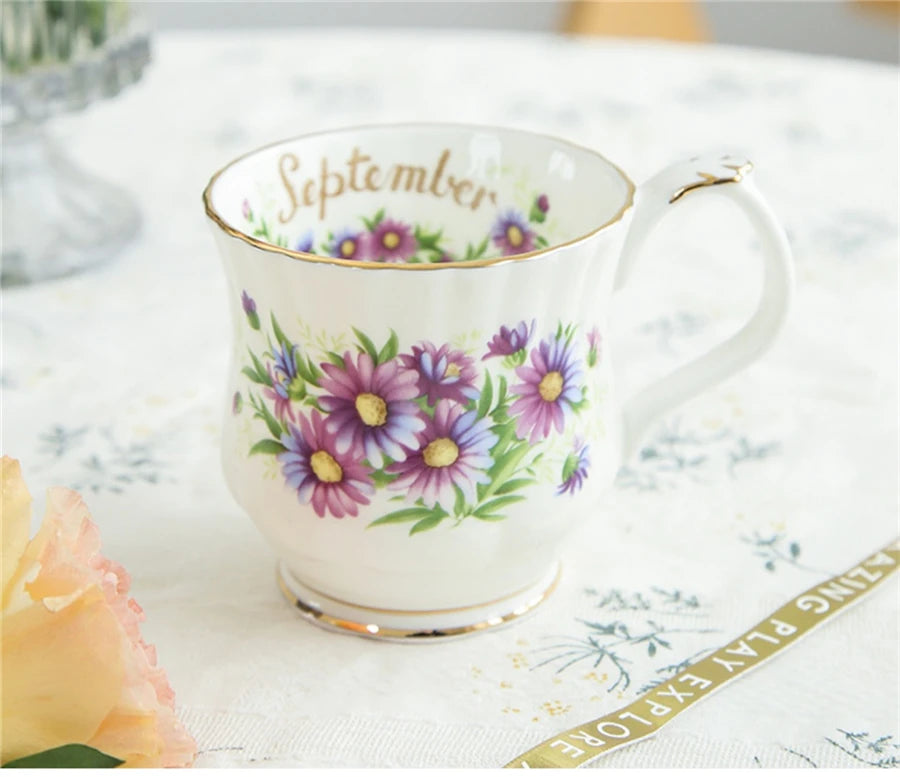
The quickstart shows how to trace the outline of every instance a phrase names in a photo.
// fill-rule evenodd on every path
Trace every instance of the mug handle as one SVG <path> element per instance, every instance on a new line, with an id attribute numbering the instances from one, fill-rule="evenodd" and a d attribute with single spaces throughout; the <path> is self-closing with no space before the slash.
<path id="1" fill-rule="evenodd" d="M 653 423 L 680 404 L 740 370 L 758 358 L 769 347 L 784 323 L 793 292 L 793 265 L 786 235 L 750 178 L 752 163 L 727 156 L 694 158 L 668 167 L 649 180 L 638 190 L 634 216 L 624 244 L 615 282 L 615 290 L 621 289 L 631 276 L 641 247 L 665 214 L 685 197 L 694 193 L 714 193 L 727 197 L 743 211 L 760 238 L 764 271 L 763 288 L 755 313 L 738 332 L 706 353 L 639 391 L 623 404 L 622 461 L 626 461 L 636 450 L 644 434 Z"/>

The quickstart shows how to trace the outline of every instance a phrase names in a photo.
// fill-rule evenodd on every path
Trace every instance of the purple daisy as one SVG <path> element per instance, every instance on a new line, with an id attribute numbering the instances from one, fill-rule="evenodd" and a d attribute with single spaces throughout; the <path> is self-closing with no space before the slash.
<path id="1" fill-rule="evenodd" d="M 588 366 L 592 367 L 596 365 L 600 358 L 601 336 L 600 331 L 598 327 L 594 327 L 587 335 L 587 339 L 589 348 L 588 352 L 587 361 Z"/>
<path id="2" fill-rule="evenodd" d="M 242 203 L 242 215 L 244 219 L 248 221 L 252 221 L 253 215 L 251 207 L 248 200 L 244 199 Z"/>
<path id="3" fill-rule="evenodd" d="M 589 447 L 579 438 L 575 438 L 573 451 L 567 457 L 564 463 L 561 476 L 562 480 L 557 490 L 558 495 L 565 493 L 573 494 L 582 488 L 584 480 L 588 479 L 588 470 L 590 466 Z"/>
<path id="4" fill-rule="evenodd" d="M 417 436 L 417 449 L 409 454 L 405 461 L 390 465 L 386 471 L 399 476 L 388 488 L 407 492 L 410 502 L 421 498 L 426 506 L 433 507 L 439 503 L 452 503 L 455 497 L 454 487 L 459 487 L 468 503 L 476 502 L 476 484 L 491 482 L 486 472 L 494 463 L 489 451 L 499 439 L 490 429 L 491 421 L 488 417 L 477 419 L 475 410 L 466 412 L 462 406 L 443 399 L 436 405 L 434 418 L 425 418 L 425 428 Z"/>
<path id="5" fill-rule="evenodd" d="M 473 384 L 477 376 L 473 360 L 460 350 L 452 350 L 447 343 L 437 349 L 432 343 L 423 341 L 420 345 L 412 345 L 412 354 L 402 354 L 400 358 L 405 367 L 414 371 L 418 376 L 418 395 L 426 397 L 429 405 L 433 405 L 440 399 L 449 399 L 463 404 L 479 395 Z"/>
<path id="6" fill-rule="evenodd" d="M 402 262 L 414 256 L 419 244 L 409 226 L 400 222 L 389 219 L 383 219 L 368 237 L 369 246 L 367 252 L 370 258 L 377 261 L 394 262 Z"/>
<path id="7" fill-rule="evenodd" d="M 528 222 L 520 213 L 514 210 L 510 210 L 500 214 L 491 231 L 491 237 L 493 241 L 502 251 L 503 255 L 511 255 L 524 253 L 534 250 L 534 243 L 535 233 L 529 229 Z"/>
<path id="8" fill-rule="evenodd" d="M 362 260 L 366 258 L 366 242 L 364 233 L 351 229 L 342 229 L 335 233 L 331 242 L 329 250 L 329 254 L 334 257 L 350 260 Z"/>
<path id="9" fill-rule="evenodd" d="M 527 435 L 531 444 L 548 436 L 553 426 L 559 432 L 563 431 L 565 419 L 572 411 L 572 406 L 583 398 L 580 383 L 583 378 L 582 365 L 575 357 L 569 342 L 564 338 L 551 336 L 540 343 L 538 348 L 531 350 L 531 366 L 516 367 L 516 375 L 525 382 L 512 386 L 511 391 L 519 395 L 510 408 L 510 414 L 519 416 L 517 420 L 517 435 L 524 440 Z"/>
<path id="10" fill-rule="evenodd" d="M 311 421 L 301 414 L 299 420 L 300 429 L 293 424 L 289 424 L 289 433 L 282 434 L 281 442 L 287 450 L 276 457 L 281 464 L 286 483 L 297 492 L 299 503 L 311 505 L 319 517 L 324 517 L 326 512 L 338 518 L 358 515 L 358 505 L 369 505 L 368 495 L 374 492 L 369 469 L 355 459 L 353 454 L 339 451 L 334 436 L 328 432 L 324 419 L 314 409 L 311 414 Z"/>
<path id="11" fill-rule="evenodd" d="M 295 251 L 304 253 L 308 253 L 312 252 L 314 240 L 314 231 L 310 228 L 298 239 L 294 247 Z"/>
<path id="12" fill-rule="evenodd" d="M 482 362 L 492 357 L 503 357 L 512 355 L 525 348 L 526 348 L 534 332 L 536 321 L 532 320 L 530 327 L 522 320 L 512 329 L 502 325 L 499 333 L 494 335 L 491 341 L 487 343 L 488 353 L 482 357 Z"/>
<path id="13" fill-rule="evenodd" d="M 334 433 L 341 453 L 354 449 L 360 456 L 364 455 L 372 466 L 380 469 L 383 464 L 383 452 L 395 460 L 403 460 L 407 454 L 403 447 L 412 448 L 416 445 L 416 433 L 424 429 L 425 423 L 418 415 L 419 408 L 412 400 L 417 396 L 416 373 L 402 368 L 398 362 L 393 360 L 376 366 L 368 353 L 358 353 L 355 365 L 349 352 L 345 352 L 343 368 L 327 362 L 320 365 L 327 376 L 320 379 L 319 384 L 328 394 L 319 397 L 319 405 L 329 413 L 328 430 Z"/>

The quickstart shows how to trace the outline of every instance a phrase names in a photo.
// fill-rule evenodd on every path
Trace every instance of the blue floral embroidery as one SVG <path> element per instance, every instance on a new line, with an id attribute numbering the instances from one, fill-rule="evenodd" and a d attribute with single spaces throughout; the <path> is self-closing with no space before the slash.
<path id="1" fill-rule="evenodd" d="M 689 311 L 679 311 L 670 316 L 663 316 L 642 325 L 638 330 L 639 334 L 652 336 L 656 338 L 658 350 L 665 353 L 673 353 L 677 350 L 673 345 L 674 341 L 695 336 L 704 330 L 708 322 L 705 316 L 696 314 Z"/>
<path id="2" fill-rule="evenodd" d="M 891 221 L 874 212 L 850 210 L 831 214 L 827 221 L 813 233 L 812 238 L 814 244 L 819 251 L 832 254 L 846 260 L 855 260 L 867 249 L 881 242 L 894 239 L 898 229 L 896 221 Z"/>
<path id="3" fill-rule="evenodd" d="M 633 681 L 631 665 L 638 659 L 652 659 L 674 649 L 674 643 L 681 635 L 713 633 L 717 630 L 691 627 L 668 627 L 654 619 L 645 616 L 651 613 L 664 616 L 695 615 L 700 608 L 700 603 L 696 596 L 679 590 L 667 591 L 658 587 L 639 592 L 626 592 L 618 588 L 600 592 L 595 589 L 585 589 L 585 593 L 597 598 L 596 609 L 610 613 L 622 613 L 620 617 L 575 620 L 583 627 L 582 635 L 561 637 L 561 641 L 537 651 L 553 653 L 532 668 L 557 664 L 556 674 L 584 661 L 591 661 L 594 669 L 605 663 L 613 674 L 607 691 L 624 691 L 630 687 Z M 715 648 L 705 648 L 680 661 L 667 663 L 652 670 L 642 690 L 648 690 L 667 678 L 672 677 L 702 655 L 711 652 Z"/>
<path id="4" fill-rule="evenodd" d="M 162 481 L 165 465 L 157 458 L 153 442 L 120 442 L 110 428 L 93 429 L 89 427 L 71 428 L 57 424 L 38 436 L 39 443 L 38 452 L 44 456 L 45 466 L 56 469 L 65 467 L 61 480 L 68 486 L 79 491 L 122 493 L 127 486 L 140 482 L 154 484 Z"/>
<path id="5" fill-rule="evenodd" d="M 752 442 L 747 436 L 729 428 L 710 434 L 680 430 L 680 420 L 676 419 L 669 424 L 665 424 L 657 434 L 640 452 L 636 463 L 622 468 L 616 480 L 617 487 L 645 492 L 676 488 L 682 481 L 711 482 L 714 470 L 725 471 L 732 477 L 736 477 L 738 468 L 749 462 L 762 461 L 781 451 L 781 445 L 776 441 L 761 443 Z"/>
<path id="6" fill-rule="evenodd" d="M 870 766 L 881 768 L 897 768 L 900 764 L 900 742 L 890 735 L 885 735 L 875 738 L 867 732 L 861 732 L 855 733 L 841 729 L 837 729 L 843 736 L 843 741 L 837 741 L 825 736 L 825 741 L 842 751 L 855 760 Z"/>
<path id="7" fill-rule="evenodd" d="M 754 555 L 764 560 L 764 568 L 770 572 L 775 572 L 780 564 L 786 564 L 802 570 L 831 576 L 830 572 L 813 568 L 802 564 L 799 560 L 802 551 L 798 541 L 788 541 L 785 533 L 775 533 L 770 536 L 763 536 L 758 531 L 754 531 L 752 536 L 740 536 L 741 541 L 751 546 Z"/>

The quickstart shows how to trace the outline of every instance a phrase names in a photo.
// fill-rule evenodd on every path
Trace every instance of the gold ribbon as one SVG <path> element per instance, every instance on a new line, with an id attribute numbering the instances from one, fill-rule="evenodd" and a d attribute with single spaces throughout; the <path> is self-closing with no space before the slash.
<path id="1" fill-rule="evenodd" d="M 671 680 L 661 683 L 624 708 L 568 730 L 542 743 L 511 761 L 505 768 L 570 768 L 580 766 L 605 753 L 650 737 L 684 710 L 788 647 L 837 613 L 858 601 L 898 569 L 900 562 L 900 538 L 847 571 L 800 594 L 731 643 L 682 671 Z"/>

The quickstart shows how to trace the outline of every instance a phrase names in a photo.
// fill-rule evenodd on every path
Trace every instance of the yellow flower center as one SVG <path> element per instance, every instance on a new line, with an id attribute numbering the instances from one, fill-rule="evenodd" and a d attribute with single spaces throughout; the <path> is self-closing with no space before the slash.
<path id="1" fill-rule="evenodd" d="M 542 399 L 547 402 L 552 402 L 556 400 L 562 392 L 564 383 L 562 375 L 557 371 L 550 371 L 541 380 L 538 386 L 539 393 Z"/>
<path id="2" fill-rule="evenodd" d="M 382 242 L 384 246 L 389 249 L 394 249 L 399 245 L 400 241 L 400 236 L 396 232 L 390 231 L 383 236 Z"/>
<path id="3" fill-rule="evenodd" d="M 363 423 L 370 427 L 383 426 L 387 420 L 387 407 L 385 401 L 380 397 L 371 393 L 361 393 L 356 397 L 355 406 L 359 416 Z"/>
<path id="4" fill-rule="evenodd" d="M 455 442 L 448 438 L 437 438 L 428 444 L 423 453 L 423 459 L 426 465 L 434 468 L 450 466 L 459 458 L 459 449 Z"/>
<path id="5" fill-rule="evenodd" d="M 513 224 L 508 226 L 507 231 L 507 239 L 512 246 L 517 247 L 521 245 L 524 240 L 524 236 L 520 228 L 517 225 Z"/>
<path id="6" fill-rule="evenodd" d="M 340 252 L 343 257 L 351 257 L 355 250 L 356 246 L 356 242 L 350 238 L 343 240 L 340 246 Z"/>
<path id="7" fill-rule="evenodd" d="M 443 377 L 458 377 L 461 373 L 461 369 L 459 365 L 452 362 L 448 364 Z"/>
<path id="8" fill-rule="evenodd" d="M 343 476 L 343 472 L 341 467 L 338 463 L 327 451 L 319 450 L 312 454 L 310 461 L 314 473 L 320 482 L 331 483 L 341 482 Z"/>

